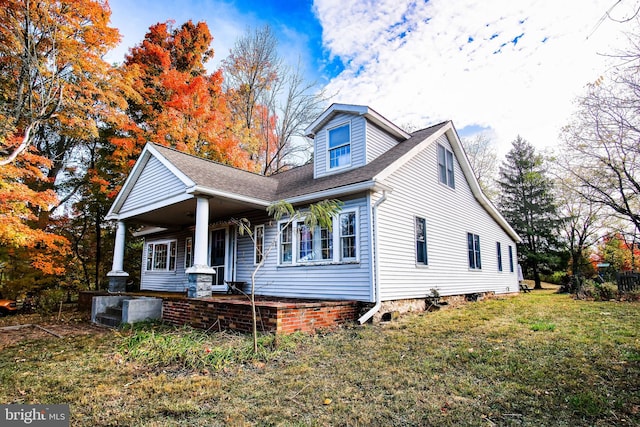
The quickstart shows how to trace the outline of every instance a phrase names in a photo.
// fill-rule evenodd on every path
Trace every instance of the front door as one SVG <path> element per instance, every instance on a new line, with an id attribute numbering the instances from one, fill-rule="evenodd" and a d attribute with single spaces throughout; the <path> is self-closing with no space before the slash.
<path id="1" fill-rule="evenodd" d="M 224 285 L 225 275 L 226 249 L 226 229 L 219 229 L 217 230 L 213 230 L 211 236 L 211 254 L 210 265 L 216 272 L 214 280 L 214 285 Z"/>

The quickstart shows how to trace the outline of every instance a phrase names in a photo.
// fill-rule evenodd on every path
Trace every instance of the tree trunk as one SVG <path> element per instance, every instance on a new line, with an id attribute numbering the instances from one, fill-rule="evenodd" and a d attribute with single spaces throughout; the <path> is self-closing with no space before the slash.
<path id="1" fill-rule="evenodd" d="M 534 285 L 534 289 L 538 290 L 539 289 L 543 289 L 541 285 L 541 280 L 537 264 L 535 264 L 533 265 Z"/>

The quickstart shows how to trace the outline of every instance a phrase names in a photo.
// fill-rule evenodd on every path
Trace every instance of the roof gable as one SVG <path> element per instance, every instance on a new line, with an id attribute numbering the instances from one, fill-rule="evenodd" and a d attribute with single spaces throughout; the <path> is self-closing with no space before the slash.
<path id="1" fill-rule="evenodd" d="M 398 139 L 403 140 L 409 139 L 412 136 L 378 113 L 374 110 L 366 106 L 359 105 L 339 104 L 334 103 L 326 110 L 313 122 L 305 129 L 305 135 L 311 138 L 333 117 L 337 114 L 342 113 L 353 114 L 363 116 L 367 119 Z"/>

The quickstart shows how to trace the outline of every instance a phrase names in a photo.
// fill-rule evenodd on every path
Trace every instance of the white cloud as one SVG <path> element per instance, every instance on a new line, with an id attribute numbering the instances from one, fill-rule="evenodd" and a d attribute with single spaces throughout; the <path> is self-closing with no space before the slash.
<path id="1" fill-rule="evenodd" d="M 369 1 L 315 0 L 314 10 L 323 28 L 323 43 L 330 55 L 339 57 L 345 66 L 344 71 L 329 82 L 328 93 L 337 93 L 334 102 L 367 104 L 396 123 L 412 122 L 422 126 L 451 118 L 458 129 L 472 125 L 488 126 L 495 132 L 499 153 L 507 152 L 510 142 L 519 134 L 541 149 L 557 143 L 558 132 L 572 110 L 572 102 L 588 82 L 592 82 L 604 71 L 605 59 L 601 54 L 611 52 L 623 25 L 606 20 L 591 34 L 602 16 L 615 2 L 611 0 L 531 1 L 493 0 L 485 2 L 433 0 L 429 1 L 387 0 Z M 624 16 L 631 8 L 628 2 L 616 6 L 612 12 Z"/>

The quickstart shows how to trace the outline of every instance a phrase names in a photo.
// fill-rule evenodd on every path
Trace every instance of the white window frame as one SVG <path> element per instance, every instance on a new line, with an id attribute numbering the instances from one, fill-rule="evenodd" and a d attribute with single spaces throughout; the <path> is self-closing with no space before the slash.
<path id="1" fill-rule="evenodd" d="M 258 225 L 254 227 L 254 265 L 258 265 L 264 257 L 264 240 L 265 234 L 264 236 L 265 229 L 264 225 Z"/>
<path id="2" fill-rule="evenodd" d="M 282 250 L 283 245 L 282 238 L 284 233 L 279 232 L 278 243 L 278 266 L 313 265 L 358 263 L 360 252 L 359 213 L 357 208 L 342 211 L 332 219 L 333 223 L 331 234 L 332 259 L 322 259 L 322 257 L 311 257 L 305 260 L 300 258 L 300 228 L 304 223 L 304 217 L 289 225 L 291 228 L 291 260 L 285 262 L 282 258 L 283 255 Z M 349 215 L 355 213 L 355 257 L 342 257 L 342 237 L 351 237 L 341 235 L 340 219 L 342 215 Z M 313 239 L 313 245 L 321 244 L 321 227 L 317 227 L 312 231 Z M 279 231 L 288 223 L 288 220 L 282 220 L 277 225 Z M 322 246 L 318 248 L 313 247 L 313 253 L 320 253 L 322 256 Z"/>
<path id="3" fill-rule="evenodd" d="M 184 265 L 185 269 L 186 269 L 193 266 L 193 237 L 186 237 L 185 242 L 184 263 Z"/>
<path id="4" fill-rule="evenodd" d="M 453 152 L 449 149 L 443 145 L 438 143 L 437 146 L 437 161 L 438 169 L 437 167 L 438 180 L 440 183 L 449 187 L 452 189 L 455 189 L 455 176 L 454 159 Z M 441 153 L 443 154 L 444 158 L 441 158 Z M 442 172 L 445 172 L 443 177 Z"/>
<path id="5" fill-rule="evenodd" d="M 352 125 L 351 121 L 347 121 L 339 124 L 330 128 L 326 130 L 326 169 L 329 171 L 333 171 L 341 169 L 350 167 L 352 163 Z M 331 138 L 331 132 L 336 130 L 346 126 L 348 126 L 349 138 L 348 142 L 340 144 L 340 145 L 333 147 L 330 146 Z M 349 151 L 347 163 L 342 165 L 331 166 L 331 153 L 336 150 L 346 148 L 344 147 L 348 147 Z"/>
<path id="6" fill-rule="evenodd" d="M 163 240 L 154 240 L 145 242 L 146 247 L 145 271 L 150 272 L 175 272 L 177 267 L 177 239 L 165 239 Z M 167 250 L 166 264 L 164 268 L 156 268 L 155 266 L 157 261 L 155 256 L 159 255 L 155 249 L 160 246 L 166 246 Z M 173 257 L 173 269 L 171 267 Z"/>

